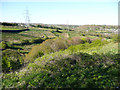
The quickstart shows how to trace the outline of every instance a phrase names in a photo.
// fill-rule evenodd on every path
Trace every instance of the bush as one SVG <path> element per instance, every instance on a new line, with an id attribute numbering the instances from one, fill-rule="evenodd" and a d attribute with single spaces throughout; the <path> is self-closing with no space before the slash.
<path id="1" fill-rule="evenodd" d="M 92 40 L 91 39 L 87 37 L 86 40 L 88 43 L 92 43 Z"/>
<path id="2" fill-rule="evenodd" d="M 89 43 L 90 43 L 93 41 L 88 38 L 72 37 L 74 38 L 68 39 L 59 38 L 53 39 L 49 39 L 45 41 L 39 45 L 33 47 L 31 51 L 29 52 L 25 59 L 29 61 L 30 60 L 31 61 L 35 59 L 36 58 L 40 57 L 45 54 L 47 54 L 61 50 L 65 50 L 66 49 L 70 46 L 72 45 L 76 45 L 81 44 L 81 46 L 80 48 L 80 46 L 77 48 L 82 49 L 84 49 L 85 46 L 83 45 L 82 44 L 84 44 L 88 42 Z M 92 46 L 96 46 L 97 44 L 102 45 L 103 44 L 101 40 L 95 40 L 93 44 L 90 45 Z M 87 43 L 86 45 L 88 45 Z"/>
<path id="3" fill-rule="evenodd" d="M 26 45 L 29 44 L 29 40 L 22 40 L 21 43 L 22 45 Z"/>
<path id="4" fill-rule="evenodd" d="M 72 45 L 83 44 L 89 41 L 90 43 L 90 39 L 78 37 L 72 37 L 69 42 L 69 40 L 68 39 L 69 45 Z"/>
<path id="5" fill-rule="evenodd" d="M 41 51 L 38 51 L 37 53 L 33 55 L 33 59 L 35 59 L 44 55 L 45 54 Z"/>
<path id="6" fill-rule="evenodd" d="M 81 38 L 81 42 L 79 42 L 83 44 L 87 42 L 86 38 Z"/>
<path id="7" fill-rule="evenodd" d="M 76 45 L 82 43 L 81 37 L 73 37 L 69 40 L 71 40 L 71 44 L 69 45 Z"/>
<path id="8" fill-rule="evenodd" d="M 100 39 L 96 39 L 91 41 L 93 42 L 91 43 L 89 43 L 87 42 L 83 44 L 77 45 L 73 45 L 68 48 L 68 50 L 71 50 L 71 52 L 75 52 L 76 51 L 85 49 L 89 48 L 103 45 L 107 43 L 109 43 L 105 40 Z"/>
<path id="9" fill-rule="evenodd" d="M 46 40 L 50 38 L 45 34 L 44 33 L 45 39 Z"/>
<path id="10" fill-rule="evenodd" d="M 5 72 L 10 72 L 11 70 L 15 70 L 20 68 L 22 65 L 23 61 L 22 57 L 19 52 L 12 50 L 6 50 L 2 52 L 2 71 Z"/>
<path id="11" fill-rule="evenodd" d="M 82 34 L 82 36 L 85 36 L 85 34 Z"/>
<path id="12" fill-rule="evenodd" d="M 119 77 L 118 76 L 119 73 L 116 73 L 119 71 L 118 66 L 120 64 L 115 64 L 115 61 L 112 60 L 111 61 L 109 57 L 106 57 L 106 55 L 92 54 L 93 55 L 86 53 L 79 53 L 77 54 L 69 55 L 65 57 L 62 57 L 62 54 L 60 58 L 48 59 L 44 58 L 44 59 L 37 60 L 35 61 L 39 63 L 44 62 L 41 60 L 45 60 L 48 62 L 41 65 L 43 66 L 39 68 L 40 65 L 38 65 L 38 67 L 33 66 L 38 64 L 32 63 L 31 65 L 29 64 L 28 68 L 29 68 L 23 77 L 20 77 L 19 82 L 24 84 L 19 85 L 17 81 L 15 81 L 15 84 L 13 82 L 11 86 L 8 87 L 12 87 L 13 86 L 17 84 L 19 86 L 15 86 L 18 87 L 22 88 L 24 87 L 28 88 L 28 87 L 32 88 L 31 87 L 39 88 L 37 87 L 44 88 L 42 87 L 51 88 L 55 87 L 57 88 L 61 87 L 62 88 L 114 88 L 118 86 L 119 86 L 119 82 L 117 82 Z M 112 61 L 113 63 L 114 64 L 110 63 L 109 65 L 106 63 L 109 62 Z M 32 70 L 29 74 L 28 72 L 32 67 Z M 5 83 L 4 85 L 8 85 L 4 80 L 3 83 Z M 108 58 L 109 60 L 107 61 L 106 62 L 106 58 Z M 8 78 L 9 82 L 11 80 L 11 76 L 10 79 Z M 6 79 L 7 82 L 7 80 L 5 77 L 4 79 Z M 19 74 L 18 75 L 19 77 Z M 6 76 L 7 78 L 7 75 Z"/>
<path id="13" fill-rule="evenodd" d="M 53 49 L 51 50 L 57 51 L 66 49 L 68 47 L 67 43 L 64 39 L 60 38 L 55 39 L 54 42 L 49 46 Z"/>
<path id="14" fill-rule="evenodd" d="M 90 44 L 92 47 L 104 45 L 103 44 L 109 43 L 105 40 L 101 39 L 95 39 L 97 40 L 93 40 L 91 44 Z"/>
<path id="15" fill-rule="evenodd" d="M 25 60 L 29 61 L 33 61 L 35 58 L 40 57 L 45 54 L 48 53 L 54 52 L 53 51 L 50 46 L 53 42 L 53 40 L 49 39 L 45 41 L 42 43 L 42 44 L 34 46 L 30 52 L 26 55 Z"/>
<path id="16" fill-rule="evenodd" d="M 40 57 L 45 54 L 48 54 L 52 52 L 56 52 L 57 51 L 66 49 L 68 46 L 65 40 L 64 40 L 60 38 L 57 38 L 53 40 L 52 39 L 48 39 L 41 44 L 33 47 L 32 50 L 27 54 L 29 55 L 26 55 L 25 59 L 28 60 L 32 61 L 33 60 L 38 57 Z M 40 52 L 40 56 L 39 54 Z"/>
<path id="17" fill-rule="evenodd" d="M 120 42 L 120 36 L 118 35 L 113 35 L 112 40 L 115 42 Z"/>
<path id="18" fill-rule="evenodd" d="M 3 41 L 1 42 L 2 46 L 2 49 L 7 49 L 8 47 L 8 46 L 7 42 Z"/>
<path id="19" fill-rule="evenodd" d="M 32 39 L 31 42 L 32 43 L 42 43 L 44 41 L 40 38 L 34 38 L 36 39 Z"/>

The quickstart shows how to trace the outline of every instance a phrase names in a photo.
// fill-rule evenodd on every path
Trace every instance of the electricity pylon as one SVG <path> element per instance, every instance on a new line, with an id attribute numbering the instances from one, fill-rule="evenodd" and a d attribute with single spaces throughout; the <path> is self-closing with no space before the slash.
<path id="1" fill-rule="evenodd" d="M 30 22 L 29 13 L 28 9 L 26 9 L 26 11 L 25 15 L 26 13 L 25 22 L 25 23 L 28 30 Z"/>
<path id="2" fill-rule="evenodd" d="M 69 24 L 68 26 L 69 23 L 67 19 L 67 28 L 69 32 Z"/>

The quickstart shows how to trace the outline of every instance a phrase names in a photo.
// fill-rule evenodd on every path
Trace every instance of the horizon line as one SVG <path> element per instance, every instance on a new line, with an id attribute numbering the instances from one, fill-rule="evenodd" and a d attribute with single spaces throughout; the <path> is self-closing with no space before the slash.
<path id="1" fill-rule="evenodd" d="M 65 24 L 63 23 L 59 24 L 51 23 L 54 25 L 112 25 L 110 24 Z M 0 21 L 0 23 L 25 23 L 23 22 L 12 22 L 6 21 L 8 22 L 4 21 L 5 22 Z M 37 24 L 51 24 L 49 23 L 42 23 L 36 22 L 32 22 L 29 24 L 34 24 L 32 23 Z M 119 25 L 113 24 L 111 24 L 117 26 Z"/>

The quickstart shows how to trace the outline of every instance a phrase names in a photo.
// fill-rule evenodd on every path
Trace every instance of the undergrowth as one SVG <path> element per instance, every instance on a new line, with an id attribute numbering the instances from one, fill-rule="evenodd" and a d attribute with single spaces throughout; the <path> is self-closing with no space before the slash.
<path id="1" fill-rule="evenodd" d="M 113 43 L 112 45 L 115 45 L 115 47 L 111 46 L 111 44 L 106 41 L 98 40 L 96 40 L 91 43 L 86 43 L 78 45 L 75 45 L 71 46 L 63 51 L 62 50 L 60 51 L 49 54 L 47 54 L 41 57 L 37 57 L 37 59 L 36 59 L 26 67 L 25 67 L 18 72 L 11 73 L 7 74 L 3 74 L 3 88 L 8 88 L 12 87 L 21 88 L 39 88 L 37 87 L 44 88 L 113 88 L 120 87 L 119 77 L 118 76 L 120 75 L 119 71 L 120 65 L 119 66 L 120 60 L 119 62 L 120 55 L 117 53 L 118 47 L 116 43 Z M 103 50 L 107 47 L 108 47 L 106 52 L 105 53 L 101 53 L 101 50 Z M 94 51 L 91 51 L 91 47 L 92 49 Z M 110 53 L 113 52 L 114 50 L 114 53 Z M 111 50 L 112 48 L 112 52 Z"/>

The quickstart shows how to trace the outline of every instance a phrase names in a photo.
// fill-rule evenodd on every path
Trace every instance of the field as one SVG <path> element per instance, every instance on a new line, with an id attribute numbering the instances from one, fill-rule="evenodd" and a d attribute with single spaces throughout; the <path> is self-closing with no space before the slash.
<path id="1" fill-rule="evenodd" d="M 114 27 L 112 29 L 117 29 L 117 26 L 108 26 L 106 25 L 104 29 L 100 28 L 104 26 L 98 25 L 88 25 L 76 26 L 74 29 L 73 26 L 68 26 L 71 28 L 68 30 L 66 29 L 67 27 L 63 25 L 59 26 L 53 26 L 40 25 L 36 26 L 32 24 L 28 31 L 24 31 L 15 33 L 6 32 L 2 32 L 2 40 L 0 44 L 2 52 L 2 83 L 3 83 L 2 87 L 3 89 L 8 88 L 44 88 L 115 88 L 113 89 L 118 88 L 120 87 L 119 73 L 120 63 L 120 56 L 118 52 L 120 49 L 118 45 L 118 44 L 120 40 L 116 32 L 117 30 L 114 31 L 113 32 L 110 27 Z M 3 26 L 5 30 L 11 30 L 9 27 Z M 16 28 L 15 31 L 18 28 L 14 26 L 10 28 Z"/>

